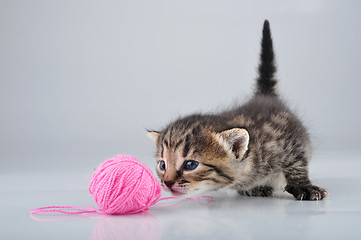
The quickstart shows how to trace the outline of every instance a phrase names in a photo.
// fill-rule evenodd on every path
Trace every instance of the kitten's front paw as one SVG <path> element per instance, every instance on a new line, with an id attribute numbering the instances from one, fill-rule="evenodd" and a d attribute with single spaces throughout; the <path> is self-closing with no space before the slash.
<path id="1" fill-rule="evenodd" d="M 285 191 L 289 192 L 291 194 L 298 200 L 321 200 L 326 197 L 328 196 L 328 194 L 325 189 L 322 189 L 318 187 L 313 185 L 307 186 L 293 186 L 287 185 L 285 189 Z"/>
<path id="2" fill-rule="evenodd" d="M 242 195 L 250 196 L 265 197 L 271 196 L 273 192 L 273 188 L 268 186 L 260 186 L 247 191 L 238 191 L 239 194 Z"/>

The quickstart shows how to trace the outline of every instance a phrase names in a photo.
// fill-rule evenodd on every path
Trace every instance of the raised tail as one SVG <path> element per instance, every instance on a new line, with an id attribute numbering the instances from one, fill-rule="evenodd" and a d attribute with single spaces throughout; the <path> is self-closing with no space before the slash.
<path id="1" fill-rule="evenodd" d="M 275 77 L 276 69 L 274 57 L 273 45 L 271 36 L 270 27 L 268 20 L 264 20 L 263 31 L 261 46 L 260 61 L 258 68 L 258 75 L 257 82 L 256 95 L 272 95 L 277 96 L 276 87 L 277 82 Z"/>

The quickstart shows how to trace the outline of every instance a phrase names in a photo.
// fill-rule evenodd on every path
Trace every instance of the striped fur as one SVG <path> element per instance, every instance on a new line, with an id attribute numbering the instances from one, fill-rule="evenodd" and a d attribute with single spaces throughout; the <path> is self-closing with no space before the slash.
<path id="1" fill-rule="evenodd" d="M 297 199 L 302 200 L 319 200 L 327 196 L 327 191 L 311 184 L 308 175 L 308 162 L 311 156 L 311 147 L 308 133 L 301 122 L 279 98 L 276 91 L 275 67 L 272 40 L 268 20 L 264 24 L 260 58 L 259 75 L 256 80 L 257 86 L 254 96 L 243 105 L 217 114 L 196 114 L 178 119 L 159 132 L 153 131 L 149 132 L 157 147 L 157 172 L 164 188 L 176 195 L 212 189 L 213 190 L 229 187 L 235 189 L 241 194 L 253 196 L 270 196 L 275 189 L 282 187 Z"/>

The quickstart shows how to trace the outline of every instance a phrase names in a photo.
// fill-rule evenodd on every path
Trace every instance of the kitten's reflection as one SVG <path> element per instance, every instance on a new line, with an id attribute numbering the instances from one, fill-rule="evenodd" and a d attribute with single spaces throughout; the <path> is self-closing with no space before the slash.
<path id="1" fill-rule="evenodd" d="M 147 212 L 137 214 L 122 216 L 102 216 L 99 221 L 96 225 L 90 238 L 92 240 L 96 240 L 107 239 L 111 240 L 115 239 L 119 240 L 124 239 L 134 239 L 151 240 L 160 239 L 161 235 L 161 224 L 158 219 Z"/>

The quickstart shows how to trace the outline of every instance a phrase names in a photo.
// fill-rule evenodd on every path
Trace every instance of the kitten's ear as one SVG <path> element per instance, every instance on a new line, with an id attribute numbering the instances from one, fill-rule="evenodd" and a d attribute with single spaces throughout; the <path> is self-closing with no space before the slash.
<path id="1" fill-rule="evenodd" d="M 160 133 L 161 132 L 155 131 L 149 131 L 148 129 L 148 135 L 153 141 L 156 146 L 158 146 L 158 141 Z"/>
<path id="2" fill-rule="evenodd" d="M 240 159 L 245 154 L 248 149 L 249 140 L 249 136 L 248 131 L 242 128 L 231 128 L 233 129 L 226 130 L 219 133 L 220 137 L 221 143 L 224 147 L 231 150 L 237 159 Z"/>

